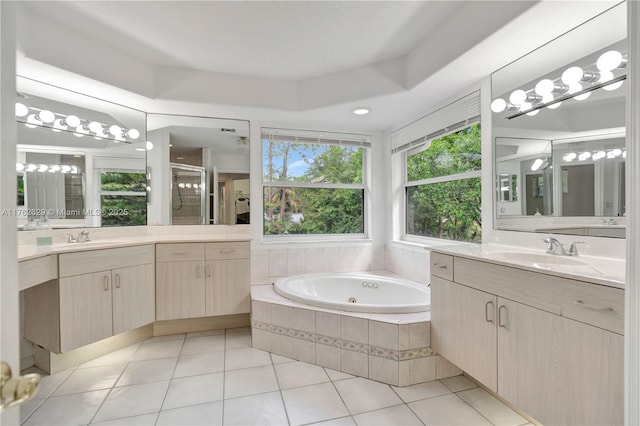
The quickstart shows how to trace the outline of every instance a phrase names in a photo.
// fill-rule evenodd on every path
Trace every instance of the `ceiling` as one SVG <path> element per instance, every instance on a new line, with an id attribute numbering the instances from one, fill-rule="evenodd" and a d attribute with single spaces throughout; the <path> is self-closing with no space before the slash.
<path id="1" fill-rule="evenodd" d="M 616 1 L 286 1 L 31 1 L 18 4 L 18 73 L 149 111 L 214 116 L 340 131 L 372 131 L 393 129 L 414 120 L 506 64 L 612 6 Z M 373 112 L 364 117 L 355 117 L 350 110 L 359 105 L 369 106 Z"/>

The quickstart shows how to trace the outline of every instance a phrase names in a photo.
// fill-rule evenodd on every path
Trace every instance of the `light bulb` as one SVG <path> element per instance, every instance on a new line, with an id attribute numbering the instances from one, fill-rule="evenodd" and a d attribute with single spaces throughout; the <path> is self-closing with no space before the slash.
<path id="1" fill-rule="evenodd" d="M 60 171 L 61 167 L 58 165 L 53 165 L 50 167 L 50 171 L 55 172 Z"/>
<path id="2" fill-rule="evenodd" d="M 63 121 L 63 119 L 56 119 L 53 124 L 53 129 L 51 130 L 57 131 L 66 130 L 67 128 Z"/>
<path id="3" fill-rule="evenodd" d="M 146 150 L 152 150 L 154 146 L 152 142 L 148 141 L 147 140 L 145 144 Z"/>
<path id="4" fill-rule="evenodd" d="M 109 127 L 109 132 L 112 136 L 117 137 L 122 137 L 122 129 L 120 126 L 116 125 L 113 125 Z"/>
<path id="5" fill-rule="evenodd" d="M 533 116 L 537 115 L 540 111 L 541 110 L 537 109 L 526 113 L 527 116 Z"/>
<path id="6" fill-rule="evenodd" d="M 549 109 L 554 109 L 559 108 L 562 104 L 562 102 L 557 102 L 553 104 L 552 104 L 547 107 Z"/>
<path id="7" fill-rule="evenodd" d="M 71 166 L 71 173 L 76 174 L 78 173 L 78 167 L 74 165 L 75 166 Z"/>
<path id="8" fill-rule="evenodd" d="M 612 152 L 614 157 L 617 157 L 621 155 L 622 154 L 622 150 L 618 148 L 616 148 L 611 151 Z"/>
<path id="9" fill-rule="evenodd" d="M 604 53 L 599 57 L 596 63 L 596 67 L 601 71 L 611 71 L 623 65 L 623 55 L 618 51 L 613 50 Z"/>
<path id="10" fill-rule="evenodd" d="M 23 117 L 27 115 L 29 111 L 29 108 L 25 105 L 21 103 L 17 102 L 16 104 L 15 102 L 15 115 L 18 117 Z"/>
<path id="11" fill-rule="evenodd" d="M 491 104 L 491 110 L 495 113 L 499 113 L 503 112 L 506 108 L 507 104 L 505 100 L 501 98 L 496 98 L 498 99 L 493 100 Z"/>
<path id="12" fill-rule="evenodd" d="M 555 85 L 553 81 L 549 79 L 543 79 L 536 84 L 535 88 L 535 92 L 539 95 L 544 97 L 546 95 L 550 95 L 551 93 L 554 89 Z"/>
<path id="13" fill-rule="evenodd" d="M 25 164 L 18 162 L 16 164 L 16 171 L 19 172 L 24 170 L 25 168 Z"/>
<path id="14" fill-rule="evenodd" d="M 85 135 L 89 133 L 89 131 L 83 126 L 81 125 L 76 127 L 75 132 L 81 135 Z"/>
<path id="15" fill-rule="evenodd" d="M 608 81 L 612 80 L 614 76 L 612 72 L 610 71 L 603 71 L 600 73 L 600 77 L 598 81 L 600 83 L 605 83 Z"/>
<path id="16" fill-rule="evenodd" d="M 624 81 L 623 80 L 604 86 L 603 89 L 607 91 L 611 91 L 615 90 L 619 88 L 623 85 Z"/>
<path id="17" fill-rule="evenodd" d="M 185 188 L 185 184 L 183 183 L 179 183 L 178 186 L 180 188 Z"/>
<path id="18" fill-rule="evenodd" d="M 537 171 L 543 163 L 543 160 L 541 159 L 536 159 L 533 163 L 531 167 L 531 171 Z"/>
<path id="19" fill-rule="evenodd" d="M 574 84 L 579 83 L 583 76 L 585 72 L 581 68 L 577 66 L 573 66 L 564 71 L 561 78 L 562 82 L 570 86 Z"/>
<path id="20" fill-rule="evenodd" d="M 546 94 L 542 97 L 542 103 L 546 104 L 551 102 L 554 100 L 554 96 L 550 93 Z"/>
<path id="21" fill-rule="evenodd" d="M 598 151 L 594 153 L 592 157 L 594 161 L 595 160 L 598 160 L 604 158 L 606 155 L 607 154 L 603 151 Z"/>
<path id="22" fill-rule="evenodd" d="M 627 152 L 625 149 L 622 154 L 622 157 L 626 159 L 627 153 Z"/>
<path id="23" fill-rule="evenodd" d="M 580 95 L 574 97 L 575 100 L 581 101 L 586 99 L 590 97 L 592 92 L 587 92 Z"/>
<path id="24" fill-rule="evenodd" d="M 526 102 L 527 96 L 526 92 L 523 90 L 519 89 L 512 92 L 509 98 L 509 100 L 512 104 L 519 105 L 520 105 Z"/>
<path id="25" fill-rule="evenodd" d="M 199 185 L 197 184 L 193 184 L 193 188 L 196 189 L 200 188 L 199 187 Z"/>
<path id="26" fill-rule="evenodd" d="M 44 123 L 52 123 L 54 122 L 56 117 L 54 113 L 48 110 L 41 110 L 37 115 L 40 120 Z"/>
<path id="27" fill-rule="evenodd" d="M 192 188 L 192 184 L 190 183 L 186 183 L 186 188 L 190 189 Z"/>
<path id="28" fill-rule="evenodd" d="M 34 128 L 37 126 L 39 126 L 43 125 L 43 122 L 38 118 L 36 114 L 30 114 L 27 118 L 27 127 Z"/>
<path id="29" fill-rule="evenodd" d="M 577 156 L 576 153 L 572 152 L 565 154 L 563 158 L 564 161 L 569 162 L 573 161 Z"/>
<path id="30" fill-rule="evenodd" d="M 580 161 L 584 161 L 591 157 L 591 153 L 589 152 L 583 152 L 579 154 L 578 158 Z"/>
<path id="31" fill-rule="evenodd" d="M 525 111 L 530 109 L 532 108 L 532 104 L 527 102 L 525 102 L 520 105 L 520 109 L 521 111 Z"/>
<path id="32" fill-rule="evenodd" d="M 77 128 L 81 123 L 81 121 L 77 116 L 73 115 L 69 115 L 64 119 L 64 123 L 68 126 L 72 128 Z"/>
<path id="33" fill-rule="evenodd" d="M 93 121 L 89 123 L 88 127 L 90 131 L 96 134 L 101 135 L 103 132 L 103 126 L 101 123 L 94 121 Z"/>
<path id="34" fill-rule="evenodd" d="M 367 107 L 357 107 L 352 110 L 353 114 L 358 115 L 365 115 L 369 113 L 370 111 L 371 110 Z"/>
<path id="35" fill-rule="evenodd" d="M 27 164 L 25 168 L 26 171 L 28 172 L 32 172 L 36 170 L 37 170 L 37 166 L 34 164 Z"/>
<path id="36" fill-rule="evenodd" d="M 569 94 L 573 94 L 582 91 L 582 85 L 579 83 L 573 83 L 569 85 L 569 88 L 568 92 Z"/>
<path id="37" fill-rule="evenodd" d="M 62 173 L 66 173 L 70 171 L 71 169 L 71 167 L 67 165 L 62 165 L 61 167 L 61 171 Z"/>
<path id="38" fill-rule="evenodd" d="M 132 129 L 129 129 L 126 134 L 128 138 L 135 140 L 139 138 L 140 134 L 140 132 L 136 129 Z"/>
<path id="39" fill-rule="evenodd" d="M 38 172 L 46 172 L 48 170 L 48 166 L 44 164 L 40 164 L 39 166 L 38 164 Z"/>

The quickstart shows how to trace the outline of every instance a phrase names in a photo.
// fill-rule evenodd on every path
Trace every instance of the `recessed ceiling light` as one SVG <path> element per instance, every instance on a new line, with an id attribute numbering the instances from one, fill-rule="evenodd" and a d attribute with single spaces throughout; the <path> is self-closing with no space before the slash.
<path id="1" fill-rule="evenodd" d="M 357 107 L 353 109 L 352 112 L 357 115 L 365 115 L 369 113 L 370 111 L 370 109 L 366 107 Z"/>

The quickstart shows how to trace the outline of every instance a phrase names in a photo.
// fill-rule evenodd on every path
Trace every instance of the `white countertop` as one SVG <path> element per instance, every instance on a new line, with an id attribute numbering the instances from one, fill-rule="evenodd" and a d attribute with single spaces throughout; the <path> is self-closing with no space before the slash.
<path id="1" fill-rule="evenodd" d="M 146 235 L 117 238 L 109 238 L 92 240 L 88 242 L 72 243 L 57 243 L 48 246 L 22 245 L 18 245 L 18 261 L 24 261 L 50 255 L 90 250 L 95 250 L 151 244 L 162 243 L 234 242 L 249 242 L 251 238 L 240 235 L 227 234 L 213 235 L 187 235 Z"/>
<path id="2" fill-rule="evenodd" d="M 551 275 L 624 289 L 625 285 L 625 260 L 611 258 L 587 256 L 568 257 L 585 263 L 583 265 L 550 265 L 521 260 L 504 259 L 497 256 L 501 253 L 529 253 L 533 255 L 556 256 L 560 255 L 547 255 L 544 251 L 523 249 L 517 246 L 490 244 L 480 244 L 476 245 L 464 245 L 429 247 L 428 250 L 451 255 L 522 269 L 544 274 Z"/>

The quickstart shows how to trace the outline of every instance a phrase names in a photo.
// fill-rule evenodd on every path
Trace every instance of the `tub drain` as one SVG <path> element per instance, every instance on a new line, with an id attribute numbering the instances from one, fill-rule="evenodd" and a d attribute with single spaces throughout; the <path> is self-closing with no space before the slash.
<path id="1" fill-rule="evenodd" d="M 351 297 L 348 299 L 349 303 L 355 303 L 357 302 L 356 298 L 352 297 Z"/>

